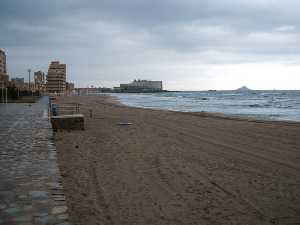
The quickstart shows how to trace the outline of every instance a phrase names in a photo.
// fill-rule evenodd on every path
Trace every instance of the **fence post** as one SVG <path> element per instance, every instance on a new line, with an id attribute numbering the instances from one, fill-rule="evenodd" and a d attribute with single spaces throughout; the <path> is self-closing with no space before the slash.
<path id="1" fill-rule="evenodd" d="M 6 105 L 8 101 L 7 91 L 7 88 L 5 88 L 6 96 Z"/>
<path id="2" fill-rule="evenodd" d="M 2 81 L 2 85 L 1 92 L 2 103 L 4 103 L 4 81 Z"/>

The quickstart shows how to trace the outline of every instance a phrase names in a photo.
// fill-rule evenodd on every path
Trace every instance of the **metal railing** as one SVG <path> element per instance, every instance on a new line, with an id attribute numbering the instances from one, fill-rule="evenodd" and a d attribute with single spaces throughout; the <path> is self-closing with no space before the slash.
<path id="1" fill-rule="evenodd" d="M 50 116 L 55 116 L 68 115 L 79 114 L 80 112 L 80 108 L 78 103 L 66 103 L 60 104 L 54 103 L 50 103 Z"/>

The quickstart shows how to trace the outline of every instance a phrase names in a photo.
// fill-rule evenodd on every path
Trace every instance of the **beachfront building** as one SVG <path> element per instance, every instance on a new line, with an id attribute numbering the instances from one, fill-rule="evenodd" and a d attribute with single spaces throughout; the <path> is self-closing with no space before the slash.
<path id="1" fill-rule="evenodd" d="M 74 92 L 75 88 L 75 87 L 74 83 L 68 82 L 66 82 L 66 91 L 68 95 L 72 94 Z"/>
<path id="2" fill-rule="evenodd" d="M 6 55 L 4 51 L 0 49 L 0 83 L 1 87 L 6 87 L 8 85 L 9 81 L 9 77 L 7 73 L 6 60 Z"/>
<path id="3" fill-rule="evenodd" d="M 100 88 L 94 87 L 88 87 L 86 88 L 75 88 L 75 91 L 77 95 L 90 95 L 97 94 L 101 92 Z"/>
<path id="4" fill-rule="evenodd" d="M 66 64 L 62 64 L 58 61 L 52 61 L 49 66 L 46 85 L 48 93 L 51 93 L 60 95 L 65 94 L 66 90 Z"/>
<path id="5" fill-rule="evenodd" d="M 20 85 L 24 85 L 24 78 L 20 78 L 16 77 L 18 78 L 11 78 L 11 83 L 16 86 Z"/>
<path id="6" fill-rule="evenodd" d="M 162 81 L 158 81 L 140 80 L 134 80 L 134 81 L 128 84 L 120 84 L 120 92 L 158 92 L 163 91 L 163 86 Z"/>
<path id="7" fill-rule="evenodd" d="M 11 82 L 12 86 L 14 86 L 18 88 L 24 88 L 25 86 L 24 78 L 20 78 L 16 77 L 18 78 L 11 78 Z M 28 88 L 28 83 L 27 86 Z"/>
<path id="8" fill-rule="evenodd" d="M 45 73 L 41 71 L 38 71 L 34 73 L 34 89 L 37 91 L 44 92 L 45 90 Z"/>
<path id="9" fill-rule="evenodd" d="M 35 84 L 43 84 L 45 81 L 45 76 L 44 72 L 40 71 L 38 71 L 34 73 L 34 80 Z"/>
<path id="10" fill-rule="evenodd" d="M 16 87 L 18 91 L 28 91 L 29 89 L 29 85 L 28 83 L 24 81 L 24 78 L 20 78 L 16 77 L 18 78 L 11 78 L 11 82 L 10 83 L 12 87 Z"/>

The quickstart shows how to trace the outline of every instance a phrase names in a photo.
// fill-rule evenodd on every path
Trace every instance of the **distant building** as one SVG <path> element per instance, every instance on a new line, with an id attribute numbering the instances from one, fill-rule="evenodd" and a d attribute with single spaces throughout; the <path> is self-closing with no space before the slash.
<path id="1" fill-rule="evenodd" d="M 86 88 L 76 88 L 74 89 L 77 95 L 88 95 L 97 94 L 101 92 L 101 88 L 93 87 L 88 87 Z"/>
<path id="2" fill-rule="evenodd" d="M 20 89 L 22 88 L 23 89 L 25 85 L 24 80 L 24 78 L 11 78 L 11 85 L 16 87 Z"/>
<path id="3" fill-rule="evenodd" d="M 45 73 L 41 71 L 38 71 L 34 73 L 34 80 L 35 84 L 44 84 L 45 82 Z"/>
<path id="4" fill-rule="evenodd" d="M 75 91 L 75 87 L 74 83 L 66 82 L 66 92 L 69 94 L 73 93 L 74 89 Z"/>
<path id="5" fill-rule="evenodd" d="M 11 78 L 11 83 L 15 85 L 24 85 L 24 78 Z"/>
<path id="6" fill-rule="evenodd" d="M 158 81 L 140 80 L 134 80 L 134 81 L 128 84 L 120 84 L 120 87 L 119 91 L 122 92 L 158 92 L 163 91 L 163 85 L 162 81 Z"/>
<path id="7" fill-rule="evenodd" d="M 50 63 L 48 71 L 47 80 L 47 85 L 46 83 L 48 93 L 55 93 L 60 95 L 65 93 L 66 91 L 66 64 L 60 64 L 60 62 L 58 61 L 54 61 Z"/>
<path id="8" fill-rule="evenodd" d="M 11 82 L 10 82 L 12 86 L 16 87 L 18 89 L 23 91 L 28 90 L 29 90 L 28 88 L 29 84 L 24 81 L 24 78 L 11 78 Z"/>
<path id="9" fill-rule="evenodd" d="M 7 73 L 6 60 L 6 55 L 4 51 L 0 49 L 0 85 L 3 86 L 7 86 L 9 81 L 9 77 Z"/>
<path id="10" fill-rule="evenodd" d="M 105 93 L 109 93 L 113 92 L 113 89 L 111 88 L 102 87 L 101 89 L 100 87 L 100 92 Z"/>
<path id="11" fill-rule="evenodd" d="M 34 72 L 34 89 L 41 92 L 45 92 L 46 91 L 45 88 L 46 90 L 45 81 L 45 73 L 41 71 L 36 71 L 38 72 Z"/>
<path id="12" fill-rule="evenodd" d="M 119 93 L 120 91 L 121 93 L 121 88 L 119 87 L 113 87 L 113 92 Z"/>

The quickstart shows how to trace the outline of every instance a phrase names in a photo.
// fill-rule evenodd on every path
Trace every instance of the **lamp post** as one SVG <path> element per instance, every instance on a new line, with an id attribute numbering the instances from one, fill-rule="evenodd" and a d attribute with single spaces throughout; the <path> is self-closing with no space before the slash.
<path id="1" fill-rule="evenodd" d="M 28 85 L 28 89 L 31 90 L 31 84 L 30 86 L 31 78 L 30 77 L 31 69 L 28 69 L 29 79 Z"/>
<path id="2" fill-rule="evenodd" d="M 4 81 L 2 81 L 2 85 L 1 92 L 2 90 L 1 95 L 2 99 L 2 103 L 4 103 Z"/>
<path id="3" fill-rule="evenodd" d="M 5 89 L 6 96 L 5 101 L 6 105 L 8 102 L 8 98 L 7 93 L 8 95 L 7 90 L 7 86 Z"/>
<path id="4" fill-rule="evenodd" d="M 29 76 L 29 80 L 28 87 L 31 92 L 32 96 L 33 95 L 31 87 L 31 77 L 30 76 L 31 70 L 29 67 L 28 72 Z"/>

